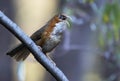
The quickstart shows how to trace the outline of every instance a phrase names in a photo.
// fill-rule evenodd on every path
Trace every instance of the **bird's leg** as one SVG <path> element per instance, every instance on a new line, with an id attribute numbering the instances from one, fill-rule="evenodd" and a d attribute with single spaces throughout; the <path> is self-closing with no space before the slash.
<path id="1" fill-rule="evenodd" d="M 50 61 L 55 67 L 56 65 L 56 63 L 50 58 L 49 54 L 45 54 Z M 38 47 L 42 52 L 42 49 L 39 45 Z"/>
<path id="2" fill-rule="evenodd" d="M 49 54 L 46 54 L 46 55 L 50 61 L 55 67 L 56 65 L 56 63 L 50 58 Z"/>
<path id="3" fill-rule="evenodd" d="M 42 52 L 42 49 L 39 45 L 38 47 Z"/>

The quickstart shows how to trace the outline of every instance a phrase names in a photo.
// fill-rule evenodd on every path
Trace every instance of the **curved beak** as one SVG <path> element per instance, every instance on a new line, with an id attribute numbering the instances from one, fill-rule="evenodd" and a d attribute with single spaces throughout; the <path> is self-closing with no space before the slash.
<path id="1" fill-rule="evenodd" d="M 67 18 L 66 23 L 68 28 L 70 29 L 72 26 L 72 18 L 69 16 L 67 16 Z"/>

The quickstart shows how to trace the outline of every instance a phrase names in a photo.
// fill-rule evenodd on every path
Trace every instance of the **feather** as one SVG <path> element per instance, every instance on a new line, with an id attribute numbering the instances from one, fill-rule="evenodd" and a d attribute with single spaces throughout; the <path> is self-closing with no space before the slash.
<path id="1" fill-rule="evenodd" d="M 18 61 L 25 60 L 30 53 L 28 49 L 26 48 L 24 44 L 21 44 L 19 45 L 13 49 L 7 52 L 7 55 L 9 55 L 14 58 L 17 60 L 15 61 Z"/>

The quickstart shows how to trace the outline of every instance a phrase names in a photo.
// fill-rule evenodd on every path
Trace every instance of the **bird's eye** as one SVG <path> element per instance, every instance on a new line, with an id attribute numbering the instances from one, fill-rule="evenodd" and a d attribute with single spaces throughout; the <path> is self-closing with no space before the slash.
<path id="1" fill-rule="evenodd" d="M 59 15 L 59 19 L 66 20 L 67 18 L 67 17 L 63 15 Z"/>

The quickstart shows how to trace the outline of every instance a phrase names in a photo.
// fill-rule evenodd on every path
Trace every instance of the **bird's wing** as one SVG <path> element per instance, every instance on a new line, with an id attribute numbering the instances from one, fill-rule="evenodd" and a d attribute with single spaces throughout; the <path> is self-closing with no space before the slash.
<path id="1" fill-rule="evenodd" d="M 39 41 L 37 40 L 41 39 L 42 34 L 48 26 L 50 23 L 52 19 L 53 21 L 54 16 L 53 18 L 49 20 L 45 26 L 41 27 L 41 28 L 31 35 L 31 39 L 34 41 Z"/>
<path id="2" fill-rule="evenodd" d="M 45 26 L 44 26 L 31 35 L 31 39 L 34 41 L 36 41 L 40 39 L 41 39 L 42 34 L 45 30 L 47 26 L 46 24 Z"/>

